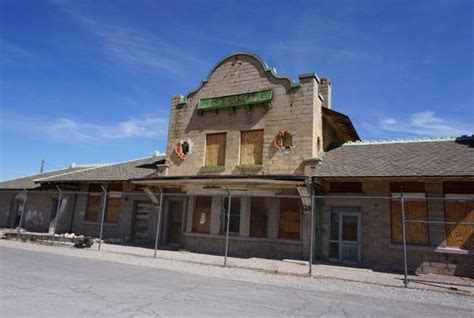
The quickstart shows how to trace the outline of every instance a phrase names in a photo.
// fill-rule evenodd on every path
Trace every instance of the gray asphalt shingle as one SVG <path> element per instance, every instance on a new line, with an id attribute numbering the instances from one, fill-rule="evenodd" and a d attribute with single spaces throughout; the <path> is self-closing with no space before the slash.
<path id="1" fill-rule="evenodd" d="M 331 150 L 322 155 L 322 161 L 315 167 L 314 176 L 323 177 L 392 177 L 427 176 L 474 176 L 474 137 L 447 140 L 429 141 L 366 143 L 350 143 Z"/>

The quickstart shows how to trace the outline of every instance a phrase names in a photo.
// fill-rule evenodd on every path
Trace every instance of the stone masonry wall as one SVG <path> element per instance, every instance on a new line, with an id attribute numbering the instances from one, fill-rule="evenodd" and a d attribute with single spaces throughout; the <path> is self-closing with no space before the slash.
<path id="1" fill-rule="evenodd" d="M 169 167 L 169 175 L 198 175 L 205 162 L 205 155 L 206 133 L 227 132 L 227 139 L 225 165 L 225 169 L 221 174 L 233 174 L 250 173 L 239 169 L 240 141 L 240 132 L 245 130 L 264 129 L 263 169 L 255 173 L 262 174 L 303 174 L 302 160 L 316 156 L 315 136 L 322 137 L 321 103 L 318 97 L 318 84 L 315 77 L 308 77 L 301 80 L 301 88 L 291 88 L 288 80 L 276 78 L 268 72 L 265 72 L 260 64 L 255 58 L 245 55 L 239 56 L 237 61 L 235 56 L 223 62 L 211 75 L 207 83 L 193 95 L 189 97 L 186 106 L 177 106 L 179 98 L 173 98 L 169 126 L 167 151 Z M 255 106 L 249 111 L 239 107 L 234 111 L 227 109 L 221 110 L 217 113 L 211 112 L 205 112 L 202 117 L 198 115 L 197 106 L 199 99 L 258 91 L 265 89 L 273 89 L 273 99 L 269 111 L 263 106 Z M 295 132 L 295 150 L 288 155 L 277 152 L 273 145 L 274 138 L 282 128 Z M 173 150 L 178 142 L 189 137 L 194 144 L 193 153 L 183 161 L 176 157 Z"/>

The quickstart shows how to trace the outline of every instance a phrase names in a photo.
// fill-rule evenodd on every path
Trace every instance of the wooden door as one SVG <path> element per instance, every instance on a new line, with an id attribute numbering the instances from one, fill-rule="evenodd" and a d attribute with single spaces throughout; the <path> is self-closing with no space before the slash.
<path id="1" fill-rule="evenodd" d="M 472 225 L 458 224 L 461 223 L 474 223 L 474 200 L 446 200 L 445 207 L 445 216 L 446 222 L 450 222 L 446 226 L 446 246 L 455 247 L 465 249 L 470 249 L 474 248 L 474 228 Z"/>
<path id="2" fill-rule="evenodd" d="M 169 219 L 168 226 L 168 244 L 177 245 L 181 244 L 182 223 L 183 211 L 183 201 L 169 201 L 169 212 L 168 219 Z"/>
<path id="3" fill-rule="evenodd" d="M 151 240 L 151 237 L 149 231 L 150 230 L 149 225 L 149 221 L 151 213 L 153 209 L 153 205 L 149 202 L 143 201 L 136 201 L 135 205 L 134 214 L 134 219 L 132 231 L 132 239 L 136 241 L 147 241 Z"/>

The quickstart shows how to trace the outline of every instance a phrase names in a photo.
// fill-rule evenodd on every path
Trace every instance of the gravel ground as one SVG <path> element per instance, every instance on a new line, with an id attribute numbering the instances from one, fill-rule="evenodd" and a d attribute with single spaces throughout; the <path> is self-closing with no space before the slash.
<path id="1" fill-rule="evenodd" d="M 78 257 L 96 260 L 144 267 L 202 276 L 209 277 L 283 287 L 334 293 L 346 293 L 386 298 L 391 300 L 416 302 L 427 304 L 451 306 L 474 311 L 474 298 L 471 293 L 457 293 L 440 291 L 424 290 L 413 288 L 396 288 L 356 282 L 352 282 L 336 279 L 316 277 L 312 278 L 283 274 L 277 275 L 265 272 L 233 267 L 229 268 L 174 260 L 156 259 L 149 257 L 107 251 L 104 244 L 102 252 L 94 248 L 90 249 L 77 249 L 66 246 L 52 246 L 18 242 L 14 241 L 0 240 L 0 247 L 6 247 L 37 252 Z M 143 249 L 148 251 L 150 254 L 150 249 Z"/>

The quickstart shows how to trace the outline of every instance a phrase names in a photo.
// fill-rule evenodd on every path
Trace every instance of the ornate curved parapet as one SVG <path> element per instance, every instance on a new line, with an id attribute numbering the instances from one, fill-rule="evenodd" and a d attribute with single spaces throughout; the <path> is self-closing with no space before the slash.
<path id="1" fill-rule="evenodd" d="M 267 63 L 262 59 L 258 56 L 252 53 L 246 52 L 235 52 L 223 58 L 218 62 L 214 66 L 211 70 L 206 78 L 200 83 L 198 87 L 188 92 L 185 96 L 181 96 L 181 98 L 177 105 L 186 104 L 188 98 L 192 95 L 198 92 L 209 80 L 212 75 L 218 67 L 228 60 L 234 57 L 239 56 L 247 56 L 252 58 L 256 60 L 260 65 L 265 73 L 269 73 L 276 79 L 281 80 L 285 80 L 289 82 L 291 88 L 295 88 L 300 87 L 301 84 L 298 82 L 294 82 L 290 77 L 286 76 L 281 76 L 277 74 L 275 68 L 269 67 Z"/>

